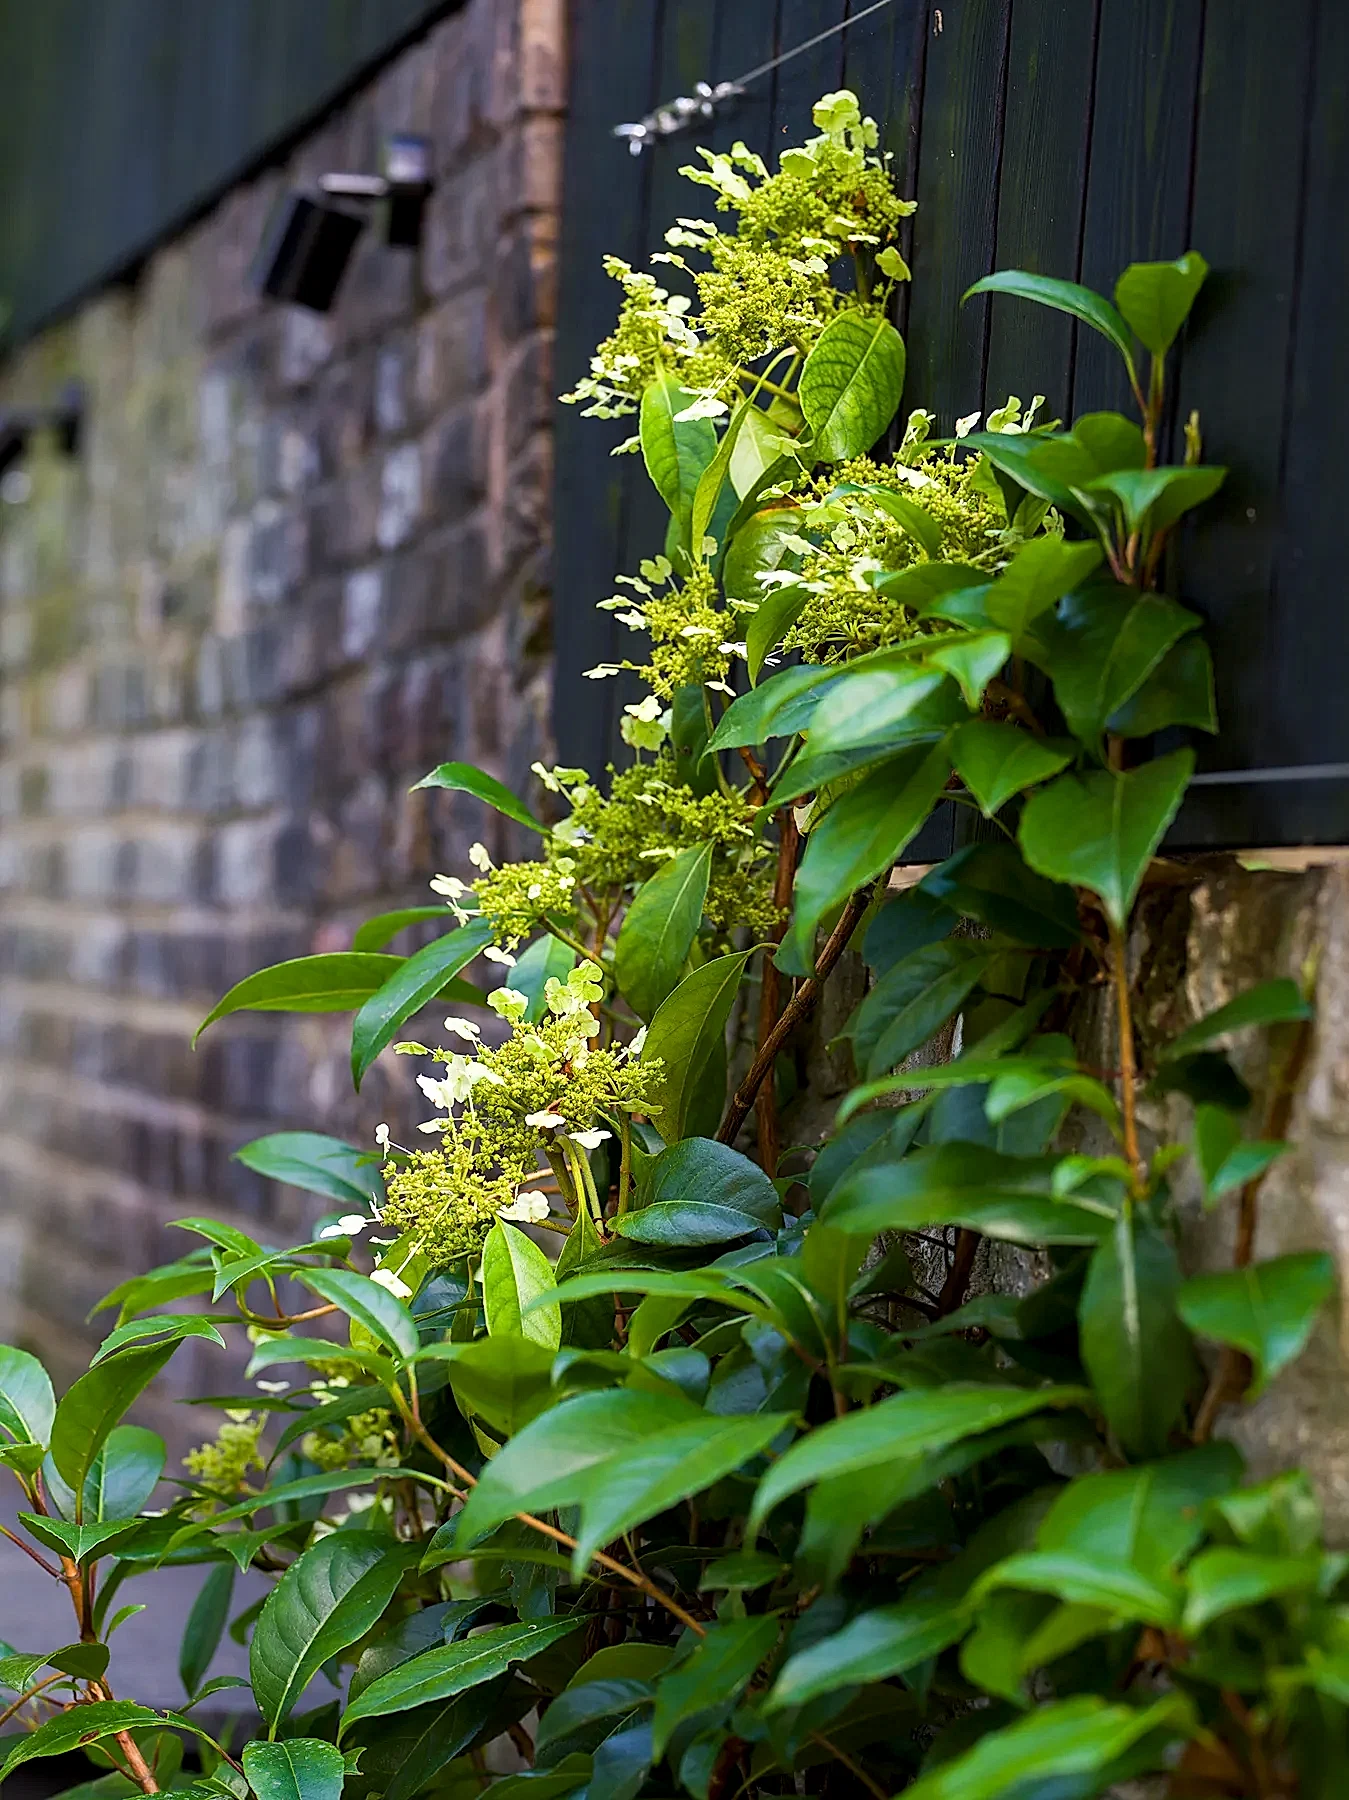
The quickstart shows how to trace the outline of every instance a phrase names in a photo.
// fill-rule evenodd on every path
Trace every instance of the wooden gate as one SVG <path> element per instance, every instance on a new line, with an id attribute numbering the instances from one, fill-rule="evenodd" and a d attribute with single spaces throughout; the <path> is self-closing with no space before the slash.
<path id="1" fill-rule="evenodd" d="M 933 406 L 942 424 L 1015 393 L 1045 392 L 1054 415 L 1128 404 L 1110 348 L 1060 316 L 1010 300 L 959 302 L 968 285 L 995 267 L 1023 267 L 1109 289 L 1126 263 L 1200 249 L 1214 269 L 1183 342 L 1173 423 L 1199 408 L 1207 460 L 1230 465 L 1229 484 L 1181 544 L 1178 594 L 1208 617 L 1218 676 L 1222 739 L 1199 744 L 1202 774 L 1177 829 L 1187 845 L 1263 845 L 1349 841 L 1349 632 L 1345 623 L 1343 435 L 1349 411 L 1349 229 L 1349 7 L 1344 0 L 944 0 L 894 0 L 751 83 L 745 97 L 704 129 L 632 157 L 611 129 L 706 81 L 730 79 L 864 10 L 863 0 L 575 0 L 572 110 L 567 160 L 558 379 L 570 384 L 613 318 L 616 291 L 599 266 L 605 251 L 639 262 L 692 193 L 677 173 L 695 140 L 724 147 L 739 136 L 765 156 L 809 131 L 811 101 L 832 87 L 851 86 L 880 123 L 902 193 L 917 198 L 903 328 L 910 352 L 904 406 Z M 630 460 L 607 455 L 620 431 L 561 407 L 557 424 L 558 735 L 564 761 L 591 762 L 613 752 L 616 684 L 579 681 L 579 669 L 614 657 L 626 632 L 593 605 L 662 538 L 660 511 Z"/>

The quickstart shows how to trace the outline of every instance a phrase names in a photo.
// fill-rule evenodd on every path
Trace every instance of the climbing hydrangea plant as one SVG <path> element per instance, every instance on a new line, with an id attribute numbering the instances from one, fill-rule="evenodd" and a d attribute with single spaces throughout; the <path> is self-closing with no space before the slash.
<path id="1" fill-rule="evenodd" d="M 1124 271 L 1112 300 L 1063 280 L 1003 271 L 971 290 L 1057 307 L 1114 344 L 1139 408 L 1054 422 L 1016 398 L 943 441 L 919 408 L 896 431 L 906 356 L 889 314 L 906 214 L 853 95 L 833 93 L 814 109 L 818 134 L 770 170 L 742 146 L 693 164 L 719 220 L 678 219 L 655 275 L 618 264 L 620 319 L 572 396 L 598 416 L 635 415 L 637 449 L 671 516 L 665 542 L 601 604 L 639 641 L 621 772 L 537 767 L 541 813 L 484 771 L 446 762 L 419 785 L 495 808 L 531 836 L 531 856 L 497 867 L 483 846 L 431 885 L 443 906 L 369 920 L 350 948 L 265 969 L 230 990 L 205 1023 L 244 1009 L 353 1011 L 352 1075 L 398 1053 L 426 1113 L 413 1146 L 277 1133 L 241 1150 L 245 1163 L 330 1203 L 304 1242 L 278 1250 L 224 1221 L 180 1220 L 198 1246 L 107 1296 L 117 1324 L 61 1401 L 34 1357 L 0 1348 L 0 1455 L 22 1492 L 16 1538 L 73 1601 L 75 1622 L 0 1660 L 15 1722 L 0 1771 L 81 1745 L 105 1771 L 80 1797 L 169 1789 L 199 1800 L 457 1800 L 493 1786 L 500 1800 L 903 1794 L 910 1800 L 1078 1800 L 1153 1775 L 1169 1795 L 1333 1800 L 1349 1780 L 1349 1576 L 1297 1471 L 1254 1484 L 1214 1427 L 1299 1355 L 1334 1284 L 1325 1255 L 1254 1259 L 1262 1175 L 1279 1157 L 1311 1030 L 1309 997 L 1292 979 L 1262 983 L 1160 1045 L 1137 1041 L 1129 923 L 1194 766 L 1177 734 L 1217 729 L 1201 619 L 1163 591 L 1171 534 L 1222 482 L 1190 420 L 1181 464 L 1163 463 L 1167 359 L 1207 270 L 1197 253 Z M 121 1418 L 183 1341 L 246 1333 L 252 1359 L 219 1433 L 163 1485 L 164 1444 Z M 167 1714 L 112 1694 L 107 1667 L 123 1589 L 166 1561 L 205 1570 L 182 1646 L 183 1710 Z M 855 1077 L 823 1139 L 794 1100 L 805 1027 L 846 951 L 868 980 L 838 1045 Z M 234 1621 L 249 1636 L 253 1730 L 241 1748 L 199 1722 L 238 1570 L 274 1577 L 267 1600 Z M 1187 1160 L 1207 1207 L 1236 1210 L 1234 1266 L 1185 1278 L 1176 1253 L 1175 1170 Z M 1109 993 L 1117 1043 L 1109 1070 L 1085 1065 L 1070 1035 L 1079 994 Z M 936 808 L 957 809 L 959 849 L 901 888 L 890 874 Z M 1150 1146 L 1139 1120 L 1146 1087 L 1191 1104 L 1185 1137 Z M 985 1239 L 1020 1257 L 1019 1294 L 970 1291 Z M 1228 1051 L 1252 1032 L 1267 1046 L 1264 1119 Z M 406 958 L 385 946 L 429 910 L 448 928 Z M 430 1047 L 399 1036 L 431 1004 Z"/>

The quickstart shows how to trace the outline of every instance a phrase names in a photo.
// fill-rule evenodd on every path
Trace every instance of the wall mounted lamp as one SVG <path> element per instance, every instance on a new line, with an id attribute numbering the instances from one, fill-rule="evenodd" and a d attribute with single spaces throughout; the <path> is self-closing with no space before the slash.
<path id="1" fill-rule="evenodd" d="M 414 248 L 420 245 L 425 201 L 431 189 L 432 144 L 430 138 L 398 133 L 384 140 L 380 174 L 332 173 L 320 176 L 317 194 L 290 190 L 279 199 L 267 222 L 251 274 L 253 285 L 264 295 L 324 313 L 330 309 L 370 210 L 377 208 L 383 242 L 389 247 Z"/>

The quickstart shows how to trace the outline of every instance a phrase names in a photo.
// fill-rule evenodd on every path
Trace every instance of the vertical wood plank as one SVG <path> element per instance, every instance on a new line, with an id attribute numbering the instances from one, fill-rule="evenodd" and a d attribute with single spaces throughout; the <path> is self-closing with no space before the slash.
<path id="1" fill-rule="evenodd" d="M 1081 252 L 1082 207 L 1093 99 L 1098 0 L 1015 0 L 1006 83 L 1006 113 L 998 204 L 995 268 L 1018 268 L 1070 280 L 1077 278 Z M 1048 309 L 1002 298 L 991 302 L 985 409 L 999 405 L 1013 391 L 1027 404 L 1034 393 L 1046 394 L 1049 417 L 1063 416 L 1068 405 L 1076 327 L 1073 321 Z"/>
<path id="2" fill-rule="evenodd" d="M 844 54 L 843 33 L 837 33 L 784 63 L 773 75 L 773 126 L 774 164 L 778 152 L 815 132 L 810 109 L 821 96 L 841 86 Z M 790 51 L 820 33 L 841 23 L 847 16 L 846 0 L 779 0 L 778 53 Z"/>
<path id="3" fill-rule="evenodd" d="M 645 250 L 645 192 L 649 169 L 611 134 L 614 123 L 642 116 L 655 102 L 652 48 L 658 23 L 659 0 L 573 0 L 570 114 L 565 150 L 555 373 L 559 391 L 565 391 L 587 370 L 590 354 L 614 317 L 618 290 L 601 266 L 607 252 L 639 263 Z M 564 763 L 601 769 L 608 754 L 613 709 L 610 683 L 584 681 L 579 671 L 615 657 L 618 630 L 610 614 L 596 611 L 596 602 L 611 593 L 614 573 L 622 568 L 629 459 L 610 456 L 612 447 L 635 429 L 634 419 L 609 422 L 581 417 L 579 407 L 555 408 L 554 721 L 559 753 Z"/>
<path id="4" fill-rule="evenodd" d="M 1087 285 L 1111 295 L 1117 276 L 1131 261 L 1169 259 L 1184 253 L 1188 228 L 1192 141 L 1204 0 L 1102 0 L 1081 277 Z M 1076 414 L 1103 409 L 1131 410 L 1128 385 L 1117 352 L 1095 332 L 1079 332 L 1071 407 Z"/>
<path id="5" fill-rule="evenodd" d="M 908 322 L 908 374 L 904 405 L 935 409 L 941 430 L 948 430 L 957 416 L 980 407 L 983 382 L 987 299 L 980 297 L 962 309 L 959 301 L 969 285 L 992 268 L 1010 0 L 953 0 L 939 9 L 929 6 L 912 265 L 914 282 Z"/>

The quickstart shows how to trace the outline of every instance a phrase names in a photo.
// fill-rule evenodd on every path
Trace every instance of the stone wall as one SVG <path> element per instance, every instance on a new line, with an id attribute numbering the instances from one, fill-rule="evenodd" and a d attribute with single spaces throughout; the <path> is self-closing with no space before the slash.
<path id="1" fill-rule="evenodd" d="M 223 989 L 265 962 L 348 945 L 353 923 L 386 905 L 425 903 L 431 873 L 464 868 L 467 843 L 502 827 L 464 797 L 408 793 L 410 783 L 444 758 L 469 758 L 516 782 L 547 743 L 550 346 L 563 84 L 561 0 L 472 0 L 394 61 L 275 170 L 229 193 L 209 216 L 152 256 L 132 284 L 103 293 L 18 353 L 0 376 L 0 402 L 43 402 L 71 375 L 89 390 L 87 441 L 75 463 L 38 451 L 27 501 L 0 505 L 0 1338 L 29 1345 L 66 1379 L 96 1334 L 85 1313 L 122 1276 L 189 1247 L 168 1220 L 213 1211 L 280 1242 L 321 1203 L 269 1187 L 230 1158 L 235 1147 L 264 1131 L 299 1125 L 361 1139 L 405 1108 L 407 1065 L 373 1071 L 358 1102 L 351 1094 L 344 1022 L 250 1014 L 214 1026 L 194 1052 L 191 1031 Z M 277 189 L 333 169 L 372 167 L 383 132 L 419 130 L 435 138 L 437 175 L 420 253 L 386 250 L 367 232 L 331 316 L 259 303 L 244 276 Z M 173 1364 L 174 1392 L 220 1382 L 220 1366 L 181 1354 Z"/>

